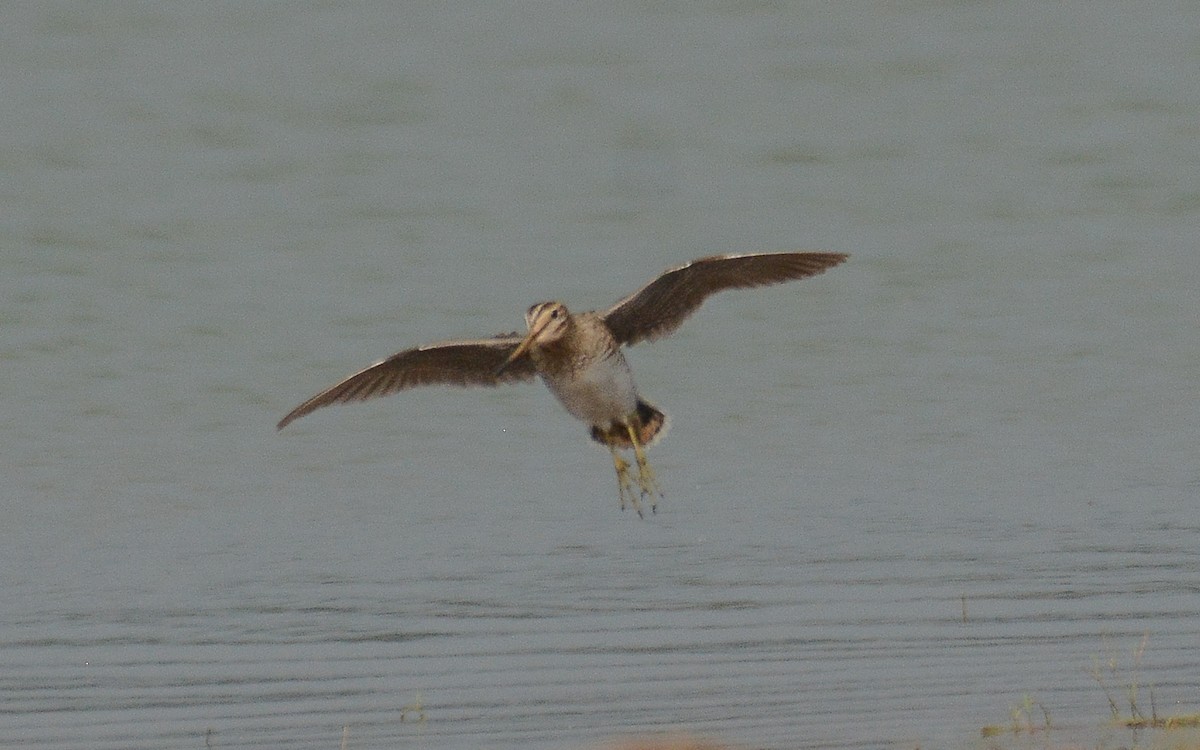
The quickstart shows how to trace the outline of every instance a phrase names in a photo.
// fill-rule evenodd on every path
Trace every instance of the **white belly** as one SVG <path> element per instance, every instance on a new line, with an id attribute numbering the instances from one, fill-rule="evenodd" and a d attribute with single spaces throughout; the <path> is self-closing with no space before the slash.
<path id="1" fill-rule="evenodd" d="M 588 424 L 607 427 L 615 420 L 623 419 L 636 410 L 637 394 L 631 371 L 622 353 L 618 350 L 609 358 L 593 362 L 585 369 L 572 378 L 553 379 L 543 376 L 544 382 L 569 413 Z"/>

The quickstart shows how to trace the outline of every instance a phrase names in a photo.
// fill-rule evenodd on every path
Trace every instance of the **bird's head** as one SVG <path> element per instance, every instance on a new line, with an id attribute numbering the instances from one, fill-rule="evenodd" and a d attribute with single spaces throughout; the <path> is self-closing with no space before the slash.
<path id="1" fill-rule="evenodd" d="M 530 307 L 525 315 L 528 333 L 501 366 L 499 372 L 503 372 L 511 363 L 534 347 L 543 347 L 561 340 L 570 330 L 572 323 L 569 311 L 563 303 L 550 301 L 539 303 Z"/>

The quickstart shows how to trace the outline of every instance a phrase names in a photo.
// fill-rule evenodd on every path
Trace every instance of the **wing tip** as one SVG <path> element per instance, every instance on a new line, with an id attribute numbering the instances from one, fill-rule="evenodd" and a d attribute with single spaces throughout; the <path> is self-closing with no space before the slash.
<path id="1" fill-rule="evenodd" d="M 823 263 L 822 270 L 827 270 L 842 264 L 850 258 L 850 253 L 813 253 L 822 257 Z"/>
<path id="2" fill-rule="evenodd" d="M 322 393 L 298 406 L 284 416 L 276 425 L 276 432 L 280 431 L 293 422 L 311 413 L 323 405 L 316 399 L 326 394 Z"/>

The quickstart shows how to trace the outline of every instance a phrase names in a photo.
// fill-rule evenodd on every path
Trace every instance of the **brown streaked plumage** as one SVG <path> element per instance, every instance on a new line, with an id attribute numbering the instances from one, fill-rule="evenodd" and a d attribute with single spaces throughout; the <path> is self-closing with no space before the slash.
<path id="1" fill-rule="evenodd" d="M 722 290 L 763 286 L 814 276 L 847 260 L 847 254 L 800 252 L 710 256 L 670 270 L 606 310 L 573 314 L 560 302 L 542 302 L 531 307 L 526 314 L 527 334 L 504 334 L 485 339 L 443 342 L 402 351 L 349 377 L 298 405 L 277 424 L 278 429 L 326 405 L 371 399 L 421 385 L 492 386 L 540 377 L 568 411 L 591 426 L 591 438 L 609 447 L 618 477 L 621 508 L 628 500 L 641 516 L 641 499 L 662 497 L 643 450 L 662 436 L 667 419 L 662 412 L 640 398 L 621 347 L 662 337 L 674 331 L 711 295 Z M 640 495 L 634 492 L 629 462 L 617 451 L 631 448 L 636 457 Z"/>

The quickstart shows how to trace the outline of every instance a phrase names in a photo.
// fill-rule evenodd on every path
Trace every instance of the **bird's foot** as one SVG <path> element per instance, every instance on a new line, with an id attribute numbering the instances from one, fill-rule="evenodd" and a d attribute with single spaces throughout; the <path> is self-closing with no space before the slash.
<path id="1" fill-rule="evenodd" d="M 649 465 L 644 446 L 639 443 L 637 434 L 632 426 L 626 425 L 630 441 L 633 447 L 638 468 L 638 483 L 642 499 L 649 497 L 650 499 L 652 513 L 656 513 L 657 505 L 656 498 L 662 498 L 663 494 L 659 488 L 653 469 Z"/>
<path id="2" fill-rule="evenodd" d="M 656 514 L 657 506 L 657 500 L 664 497 L 658 484 L 654 470 L 650 467 L 644 455 L 638 456 L 638 483 L 642 499 L 649 497 L 652 514 Z"/>
<path id="3" fill-rule="evenodd" d="M 620 510 L 625 510 L 627 499 L 639 516 L 639 518 L 644 518 L 641 506 L 640 499 L 634 489 L 632 477 L 629 470 L 630 466 L 629 462 L 613 450 L 613 459 L 618 481 Z M 641 480 L 639 472 L 639 485 Z"/>

